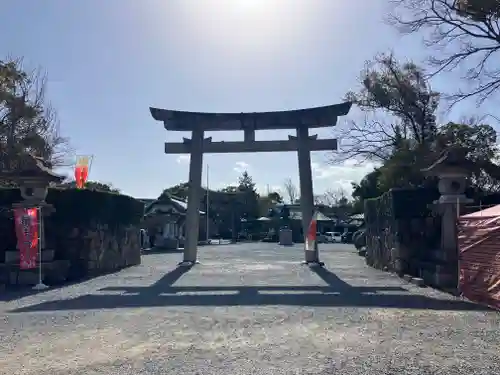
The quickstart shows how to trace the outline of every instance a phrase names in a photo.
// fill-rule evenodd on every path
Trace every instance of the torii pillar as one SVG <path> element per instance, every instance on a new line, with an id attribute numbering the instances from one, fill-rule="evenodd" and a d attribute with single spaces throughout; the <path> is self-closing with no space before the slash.
<path id="1" fill-rule="evenodd" d="M 197 258 L 197 251 L 199 230 L 200 214 L 200 203 L 202 196 L 202 183 L 203 149 L 204 132 L 201 127 L 193 129 L 190 145 L 190 151 L 188 201 L 186 216 L 186 223 L 185 225 L 186 235 L 184 247 L 184 255 L 183 264 L 189 265 L 195 263 Z"/>
<path id="2" fill-rule="evenodd" d="M 199 227 L 203 157 L 203 153 L 297 152 L 300 182 L 302 223 L 304 238 L 305 264 L 321 265 L 317 248 L 311 250 L 306 248 L 308 229 L 313 216 L 314 204 L 310 151 L 332 151 L 337 149 L 337 139 L 317 139 L 317 135 L 309 135 L 309 128 L 325 127 L 335 125 L 339 116 L 344 116 L 349 112 L 352 103 L 347 102 L 329 106 L 278 112 L 244 113 L 207 113 L 176 111 L 154 108 L 149 108 L 154 119 L 163 122 L 166 130 L 175 131 L 190 131 L 192 135 L 191 139 L 184 138 L 182 142 L 165 142 L 165 154 L 190 154 L 189 185 L 186 219 L 186 238 L 182 265 L 190 266 L 196 263 Z M 286 130 L 295 128 L 298 136 L 289 136 L 289 140 L 275 140 L 255 141 L 255 130 Z M 204 131 L 244 131 L 244 141 L 212 142 L 211 138 L 204 139 Z"/>
<path id="3" fill-rule="evenodd" d="M 312 175 L 311 160 L 311 152 L 309 143 L 314 140 L 309 138 L 308 127 L 297 127 L 298 161 L 299 178 L 300 196 L 300 205 L 302 213 L 302 225 L 304 240 L 304 244 L 306 244 L 309 227 L 314 213 L 314 199 Z M 309 249 L 305 246 L 304 250 L 305 264 L 314 263 L 320 264 L 319 258 L 317 240 L 313 249 Z"/>

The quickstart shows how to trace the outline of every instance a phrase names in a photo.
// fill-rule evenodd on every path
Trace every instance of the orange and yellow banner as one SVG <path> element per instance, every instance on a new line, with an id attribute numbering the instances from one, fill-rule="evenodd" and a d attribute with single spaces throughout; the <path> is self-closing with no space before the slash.
<path id="1" fill-rule="evenodd" d="M 74 174 L 76 185 L 76 187 L 82 189 L 87 181 L 93 156 L 85 155 L 81 155 L 76 157 L 76 161 Z"/>

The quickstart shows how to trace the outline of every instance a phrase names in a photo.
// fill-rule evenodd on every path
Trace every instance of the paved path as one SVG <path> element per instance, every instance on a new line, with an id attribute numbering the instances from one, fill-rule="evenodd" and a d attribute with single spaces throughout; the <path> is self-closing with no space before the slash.
<path id="1" fill-rule="evenodd" d="M 200 248 L 200 259 L 203 263 L 187 271 L 175 268 L 181 254 L 151 254 L 143 257 L 143 265 L 67 287 L 0 303 L 0 374 L 44 375 L 75 374 L 198 374 L 202 375 L 275 374 L 487 374 L 500 374 L 500 314 L 460 301 L 441 293 L 407 284 L 392 275 L 368 268 L 349 245 L 324 245 L 322 253 L 327 269 L 314 270 L 298 264 L 302 257 L 301 247 L 285 248 L 272 244 L 246 244 L 242 245 L 208 246 Z"/>

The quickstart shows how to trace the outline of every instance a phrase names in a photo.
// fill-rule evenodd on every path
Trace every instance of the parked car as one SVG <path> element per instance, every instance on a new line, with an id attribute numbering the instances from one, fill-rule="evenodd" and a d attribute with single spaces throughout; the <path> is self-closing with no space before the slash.
<path id="1" fill-rule="evenodd" d="M 323 243 L 327 242 L 326 236 L 322 234 L 319 232 L 317 232 L 316 235 L 316 239 L 317 243 Z"/>
<path id="2" fill-rule="evenodd" d="M 341 233 L 337 232 L 326 232 L 324 236 L 325 236 L 326 241 L 332 243 L 338 243 L 342 242 L 342 237 Z"/>

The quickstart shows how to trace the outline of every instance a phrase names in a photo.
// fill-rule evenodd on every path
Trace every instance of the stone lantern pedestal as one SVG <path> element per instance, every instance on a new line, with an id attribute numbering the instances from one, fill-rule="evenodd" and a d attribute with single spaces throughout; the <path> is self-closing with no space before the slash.
<path id="1" fill-rule="evenodd" d="M 432 177 L 436 177 L 439 179 L 438 188 L 441 195 L 439 199 L 434 202 L 436 212 L 440 214 L 442 218 L 441 229 L 441 245 L 439 250 L 432 255 L 433 262 L 427 265 L 422 271 L 422 276 L 427 283 L 440 288 L 450 291 L 456 291 L 458 286 L 458 276 L 459 278 L 457 223 L 460 212 L 460 205 L 473 201 L 465 196 L 465 192 L 467 185 L 467 180 L 470 175 L 470 162 L 466 159 L 464 150 L 459 148 L 452 148 L 441 155 L 441 157 L 431 166 L 423 170 L 426 175 Z"/>

